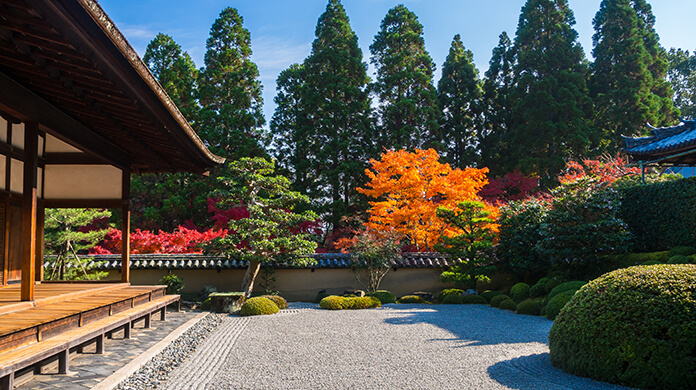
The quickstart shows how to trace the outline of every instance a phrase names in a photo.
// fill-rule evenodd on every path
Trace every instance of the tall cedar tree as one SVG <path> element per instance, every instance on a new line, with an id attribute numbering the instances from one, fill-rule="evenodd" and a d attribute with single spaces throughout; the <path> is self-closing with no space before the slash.
<path id="1" fill-rule="evenodd" d="M 593 37 L 593 54 L 595 58 L 590 84 L 591 92 L 595 101 L 596 123 L 604 132 L 603 137 L 604 147 L 613 154 L 621 147 L 621 135 L 640 135 L 647 130 L 647 122 L 660 126 L 669 124 L 676 115 L 672 100 L 672 91 L 665 79 L 668 67 L 665 50 L 658 44 L 658 37 L 654 30 L 654 17 L 648 4 L 641 0 L 603 0 L 593 22 L 595 33 Z"/>
<path id="2" fill-rule="evenodd" d="M 585 155 L 596 145 L 598 136 L 588 121 L 592 107 L 586 84 L 587 66 L 582 47 L 577 41 L 578 33 L 571 27 L 576 22 L 566 0 L 528 0 L 522 9 L 515 40 L 516 60 L 514 75 L 512 122 L 510 142 L 513 159 L 512 165 L 519 165 L 524 173 L 538 175 L 545 186 L 552 185 L 558 173 L 565 166 L 564 159 L 570 156 Z"/>
<path id="3" fill-rule="evenodd" d="M 444 159 L 456 167 L 461 168 L 480 165 L 480 160 L 477 152 L 479 143 L 481 124 L 483 91 L 477 70 L 473 62 L 473 53 L 465 48 L 458 33 L 453 40 L 442 70 L 442 77 L 438 84 L 438 99 L 442 114 L 441 119 L 440 136 L 444 143 Z"/>
<path id="4" fill-rule="evenodd" d="M 250 59 L 252 53 L 250 32 L 242 26 L 243 20 L 236 9 L 227 7 L 223 10 L 213 24 L 206 45 L 207 50 L 204 57 L 205 68 L 201 73 L 199 84 L 199 96 L 202 107 L 200 121 L 199 134 L 213 152 L 232 160 L 245 156 L 264 156 L 265 137 L 262 128 L 264 121 L 262 110 L 262 87 L 258 79 L 259 75 L 257 67 Z"/>
<path id="5" fill-rule="evenodd" d="M 679 109 L 683 117 L 691 119 L 696 118 L 696 53 L 692 54 L 687 50 L 672 48 L 668 54 L 669 63 L 668 78 L 674 91 L 673 101 L 677 109 Z"/>
<path id="6" fill-rule="evenodd" d="M 202 226 L 209 224 L 210 220 L 206 208 L 206 199 L 210 190 L 210 179 L 189 173 L 160 173 L 154 174 L 133 175 L 131 179 L 132 218 L 131 222 L 134 227 L 148 230 L 162 229 L 171 231 L 191 220 L 195 225 Z M 186 119 L 196 128 L 200 108 L 197 102 L 196 80 L 198 75 L 195 65 L 188 54 L 170 36 L 160 33 L 148 44 L 143 60 L 175 104 L 179 107 Z"/>
<path id="7" fill-rule="evenodd" d="M 370 101 L 365 89 L 368 82 L 366 68 L 357 37 L 351 28 L 348 17 L 339 0 L 330 0 L 325 11 L 319 18 L 316 29 L 316 37 L 312 46 L 312 53 L 304 62 L 305 73 L 304 98 L 306 113 L 313 118 L 313 142 L 315 147 L 310 151 L 315 157 L 312 169 L 318 175 L 317 192 L 309 194 L 314 199 L 327 199 L 322 201 L 320 212 L 325 213 L 328 222 L 337 227 L 341 217 L 345 215 L 357 194 L 354 188 L 365 182 L 363 172 L 370 156 L 366 154 L 368 144 L 366 138 L 370 129 L 369 119 Z"/>
<path id="8" fill-rule="evenodd" d="M 422 26 L 415 15 L 402 4 L 390 9 L 381 23 L 381 28 L 370 47 L 371 55 L 371 62 L 376 66 L 377 80 L 370 86 L 379 101 L 378 115 L 379 129 L 376 144 L 378 148 L 399 150 L 429 147 L 442 148 L 438 143 L 438 116 L 437 97 L 432 78 L 435 67 L 431 58 L 425 48 Z"/>
<path id="9" fill-rule="evenodd" d="M 501 176 L 507 172 L 509 152 L 511 146 L 507 140 L 509 136 L 512 101 L 510 94 L 513 84 L 514 75 L 513 71 L 515 56 L 513 43 L 505 31 L 499 37 L 499 43 L 493 50 L 491 59 L 489 63 L 489 68 L 486 72 L 483 87 L 483 102 L 484 108 L 483 129 L 480 135 L 479 145 L 481 165 L 489 168 L 491 176 Z"/>

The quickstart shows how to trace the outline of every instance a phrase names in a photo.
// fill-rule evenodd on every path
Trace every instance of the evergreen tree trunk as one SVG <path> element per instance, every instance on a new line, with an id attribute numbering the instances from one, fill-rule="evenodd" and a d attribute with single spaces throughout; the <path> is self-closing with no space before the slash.
<path id="1" fill-rule="evenodd" d="M 242 282 L 241 289 L 245 294 L 248 299 L 251 295 L 253 290 L 254 284 L 255 279 L 259 272 L 260 268 L 261 262 L 256 260 L 250 260 L 249 265 L 246 271 Z"/>

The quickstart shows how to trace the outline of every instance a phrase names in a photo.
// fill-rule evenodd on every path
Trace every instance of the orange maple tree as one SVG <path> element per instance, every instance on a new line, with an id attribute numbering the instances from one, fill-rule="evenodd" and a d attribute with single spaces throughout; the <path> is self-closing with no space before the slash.
<path id="1" fill-rule="evenodd" d="M 452 236 L 458 233 L 454 228 L 446 225 L 436 214 L 437 207 L 454 209 L 460 201 L 479 200 L 478 193 L 488 182 L 486 176 L 487 168 L 452 169 L 449 164 L 440 163 L 438 154 L 434 149 L 423 150 L 417 149 L 412 153 L 404 150 L 388 151 L 382 154 L 380 160 L 370 160 L 371 168 L 365 171 L 370 180 L 363 189 L 358 187 L 358 191 L 377 200 L 371 202 L 370 217 L 365 226 L 372 231 L 395 232 L 407 238 L 418 251 L 430 250 L 440 239 L 442 235 Z"/>

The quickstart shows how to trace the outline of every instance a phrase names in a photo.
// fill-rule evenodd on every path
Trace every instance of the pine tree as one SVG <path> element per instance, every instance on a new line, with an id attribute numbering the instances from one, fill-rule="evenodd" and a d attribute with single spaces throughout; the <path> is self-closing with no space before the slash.
<path id="1" fill-rule="evenodd" d="M 648 124 L 665 125 L 675 118 L 676 113 L 671 100 L 672 92 L 665 78 L 668 67 L 665 50 L 659 46 L 658 37 L 654 30 L 654 17 L 648 4 L 641 0 L 603 0 L 593 21 L 595 32 L 593 39 L 595 61 L 593 65 L 590 87 L 595 104 L 596 122 L 605 132 L 604 138 L 605 146 L 613 154 L 620 146 L 620 136 L 644 133 Z"/>
<path id="2" fill-rule="evenodd" d="M 443 66 L 442 77 L 438 84 L 438 99 L 442 114 L 440 136 L 444 143 L 445 151 L 445 160 L 460 168 L 479 165 L 480 160 L 477 151 L 480 139 L 483 93 L 477 70 L 473 62 L 473 53 L 465 48 L 458 33 L 453 40 L 447 57 Z"/>
<path id="3" fill-rule="evenodd" d="M 479 147 L 481 156 L 481 165 L 489 168 L 491 176 L 501 176 L 508 172 L 510 145 L 508 141 L 509 136 L 512 101 L 510 94 L 513 85 L 514 47 L 506 32 L 503 32 L 499 37 L 499 43 L 493 50 L 491 59 L 489 63 L 489 68 L 486 72 L 483 87 L 483 101 L 484 109 L 483 130 L 481 134 Z"/>
<path id="4" fill-rule="evenodd" d="M 686 50 L 671 48 L 668 54 L 669 65 L 668 78 L 674 91 L 673 101 L 676 108 L 679 109 L 683 117 L 690 119 L 696 118 L 696 54 L 691 54 Z"/>
<path id="5" fill-rule="evenodd" d="M 262 128 L 264 121 L 262 110 L 261 84 L 258 79 L 259 75 L 257 67 L 250 59 L 252 53 L 250 32 L 242 26 L 243 20 L 236 9 L 227 7 L 222 11 L 211 27 L 210 36 L 206 43 L 205 68 L 201 73 L 199 98 L 202 106 L 199 134 L 213 152 L 231 160 L 244 156 L 261 156 L 265 154 L 263 146 L 266 141 Z"/>
<path id="6" fill-rule="evenodd" d="M 191 123 L 195 123 L 198 117 L 198 107 L 196 99 L 196 82 L 198 75 L 195 65 L 187 52 L 183 51 L 170 35 L 159 33 L 148 45 L 143 59 L 145 63 L 187 120 Z"/>
<path id="7" fill-rule="evenodd" d="M 514 69 L 514 85 L 512 93 L 515 101 L 512 111 L 510 145 L 514 164 L 519 166 L 524 173 L 539 175 L 545 185 L 551 185 L 564 165 L 564 159 L 569 156 L 583 156 L 590 152 L 597 142 L 597 137 L 588 120 L 592 108 L 586 85 L 587 66 L 582 48 L 577 41 L 578 34 L 571 26 L 576 22 L 566 0 L 528 0 L 522 9 L 515 40 L 516 62 Z"/>
<path id="8" fill-rule="evenodd" d="M 372 56 L 371 61 L 377 69 L 377 80 L 370 86 L 379 101 L 378 116 L 379 133 L 376 144 L 386 149 L 409 149 L 429 147 L 438 147 L 438 125 L 437 98 L 432 79 L 435 67 L 430 56 L 426 50 L 423 37 L 423 27 L 418 21 L 417 16 L 401 4 L 389 10 L 381 23 L 381 27 L 370 48 Z"/>
<path id="9" fill-rule="evenodd" d="M 319 18 L 311 53 L 301 65 L 295 65 L 283 72 L 278 79 L 279 93 L 275 101 L 278 105 L 271 126 L 278 148 L 280 163 L 287 167 L 294 179 L 294 187 L 311 197 L 328 222 L 337 227 L 341 218 L 355 202 L 355 188 L 365 181 L 363 173 L 370 155 L 369 138 L 370 125 L 369 118 L 370 100 L 365 90 L 368 80 L 366 69 L 356 35 L 351 28 L 348 17 L 339 0 L 329 0 L 325 11 Z"/>

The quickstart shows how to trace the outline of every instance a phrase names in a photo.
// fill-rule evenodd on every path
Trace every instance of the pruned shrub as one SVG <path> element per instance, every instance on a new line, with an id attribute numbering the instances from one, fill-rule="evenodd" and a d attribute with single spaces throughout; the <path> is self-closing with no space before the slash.
<path id="1" fill-rule="evenodd" d="M 688 257 L 684 255 L 674 255 L 668 260 L 667 264 L 690 264 L 692 260 Z"/>
<path id="2" fill-rule="evenodd" d="M 524 283 L 518 283 L 513 285 L 510 291 L 510 294 L 515 302 L 521 302 L 529 297 L 531 288 L 528 284 Z"/>
<path id="3" fill-rule="evenodd" d="M 565 282 L 557 286 L 552 290 L 550 292 L 547 298 L 550 301 L 557 295 L 563 292 L 568 291 L 577 291 L 588 282 L 582 281 L 571 281 L 569 282 Z"/>
<path id="4" fill-rule="evenodd" d="M 696 248 L 695 248 L 691 246 L 679 246 L 673 248 L 669 250 L 668 255 L 670 258 L 674 256 L 680 255 L 685 256 L 690 256 L 696 254 Z"/>
<path id="5" fill-rule="evenodd" d="M 503 293 L 499 291 L 495 291 L 487 290 L 480 294 L 480 295 L 485 298 L 488 303 L 490 303 L 493 297 L 501 295 L 503 295 Z"/>
<path id="6" fill-rule="evenodd" d="M 339 296 L 332 295 L 325 297 L 321 300 L 319 304 L 322 309 L 331 310 L 340 310 L 344 308 L 343 305 L 344 298 Z"/>
<path id="7" fill-rule="evenodd" d="M 500 304 L 500 309 L 515 311 L 517 310 L 517 304 L 511 299 L 505 299 L 507 300 L 503 300 Z"/>
<path id="8" fill-rule="evenodd" d="M 520 314 L 534 315 L 536 316 L 540 315 L 541 311 L 541 305 L 539 300 L 531 299 L 523 301 L 517 305 L 517 313 Z"/>
<path id="9" fill-rule="evenodd" d="M 557 318 L 549 334 L 550 356 L 553 365 L 570 373 L 612 383 L 646 389 L 696 389 L 696 322 L 693 317 L 696 312 L 696 265 L 659 265 L 654 266 L 638 266 L 611 272 L 590 282 L 575 295 Z"/>
<path id="10" fill-rule="evenodd" d="M 379 290 L 368 294 L 368 296 L 371 296 L 376 298 L 380 300 L 381 304 L 385 304 L 396 303 L 396 297 L 392 292 L 385 290 Z"/>
<path id="11" fill-rule="evenodd" d="M 407 295 L 402 297 L 396 302 L 402 304 L 414 303 L 423 304 L 428 302 L 423 298 L 419 296 L 415 295 Z"/>
<path id="12" fill-rule="evenodd" d="M 288 308 L 288 304 L 286 300 L 282 297 L 278 295 L 263 295 L 262 297 L 268 298 L 272 301 L 277 305 L 279 309 L 286 309 Z"/>
<path id="13" fill-rule="evenodd" d="M 487 304 L 487 302 L 485 298 L 484 298 L 480 295 L 463 295 L 465 296 L 461 296 L 461 303 L 466 304 Z"/>
<path id="14" fill-rule="evenodd" d="M 500 222 L 499 244 L 497 250 L 498 256 L 516 272 L 523 272 L 546 269 L 550 264 L 549 259 L 540 256 L 536 244 L 542 240 L 541 226 L 549 210 L 549 203 L 535 198 L 531 198 L 523 201 L 513 201 L 500 208 Z"/>
<path id="15" fill-rule="evenodd" d="M 570 300 L 576 292 L 576 290 L 568 290 L 558 294 L 548 301 L 546 308 L 545 314 L 548 319 L 553 320 L 557 317 L 561 310 Z"/>
<path id="16" fill-rule="evenodd" d="M 530 297 L 535 298 L 543 296 L 546 294 L 545 284 L 541 283 L 536 283 L 538 284 L 533 285 L 530 290 Z"/>
<path id="17" fill-rule="evenodd" d="M 490 302 L 490 306 L 498 308 L 502 302 L 506 300 L 511 299 L 510 297 L 504 294 L 500 294 L 502 295 L 498 295 L 492 298 Z"/>
<path id="18" fill-rule="evenodd" d="M 546 284 L 545 287 L 546 292 L 548 293 L 552 290 L 559 285 L 564 282 L 564 278 L 562 276 L 558 275 L 557 276 L 551 277 Z"/>
<path id="19" fill-rule="evenodd" d="M 182 278 L 174 274 L 168 274 L 163 277 L 159 282 L 159 284 L 166 285 L 166 294 L 179 294 L 183 290 L 185 286 L 184 282 Z"/>
<path id="20" fill-rule="evenodd" d="M 440 302 L 443 304 L 462 304 L 463 300 L 461 295 L 453 294 L 449 294 L 444 296 L 444 299 Z"/>
<path id="21" fill-rule="evenodd" d="M 452 295 L 462 295 L 464 292 L 464 290 L 455 288 L 450 288 L 452 289 L 445 289 L 441 291 L 438 295 L 438 299 L 439 301 L 444 303 L 444 300 L 447 296 Z"/>
<path id="22" fill-rule="evenodd" d="M 270 314 L 274 314 L 279 312 L 278 306 L 271 300 L 267 298 L 263 297 L 254 297 L 246 300 L 242 306 L 239 313 L 242 316 L 266 315 Z"/>

